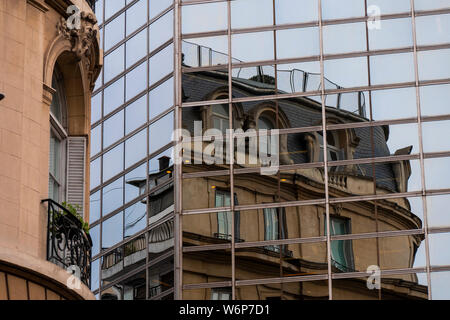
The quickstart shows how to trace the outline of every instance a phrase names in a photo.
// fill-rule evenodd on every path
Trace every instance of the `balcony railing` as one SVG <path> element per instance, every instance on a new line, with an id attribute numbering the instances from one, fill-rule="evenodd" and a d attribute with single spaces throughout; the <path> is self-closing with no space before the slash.
<path id="1" fill-rule="evenodd" d="M 296 69 L 282 70 L 279 66 L 276 70 L 272 65 L 263 66 L 234 68 L 232 75 L 233 81 L 242 81 L 246 84 L 249 84 L 248 80 L 253 80 L 253 83 L 258 82 L 264 85 L 265 88 L 270 88 L 275 89 L 275 72 L 277 75 L 278 92 L 283 93 L 314 92 L 320 91 L 322 85 L 320 73 L 314 73 Z M 183 48 L 183 62 L 186 67 L 210 67 L 223 65 L 224 68 L 216 71 L 219 72 L 227 73 L 228 55 L 198 44 L 190 42 L 184 40 L 182 44 Z M 327 107 L 343 110 L 366 118 L 366 109 L 365 96 L 363 91 L 347 92 L 327 94 L 325 98 L 325 103 Z M 344 88 L 325 77 L 324 84 L 325 90 L 337 90 Z M 321 97 L 313 96 L 309 98 L 317 102 L 321 103 Z M 231 59 L 233 64 L 243 63 L 244 61 L 234 58 Z"/>
<path id="2" fill-rule="evenodd" d="M 47 242 L 47 260 L 65 269 L 73 268 L 74 275 L 79 276 L 80 280 L 89 287 L 90 286 L 91 264 L 91 255 L 92 241 L 90 236 L 83 230 L 82 223 L 69 211 L 61 205 L 50 199 L 42 200 L 43 203 L 47 203 L 48 213 Z"/>

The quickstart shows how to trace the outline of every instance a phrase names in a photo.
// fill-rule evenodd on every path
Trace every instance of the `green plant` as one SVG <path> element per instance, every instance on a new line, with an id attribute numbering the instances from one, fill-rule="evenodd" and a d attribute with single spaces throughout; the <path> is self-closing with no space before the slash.
<path id="1" fill-rule="evenodd" d="M 83 220 L 83 217 L 77 212 L 82 209 L 81 208 L 79 205 L 73 205 L 69 203 L 65 202 L 62 202 L 62 206 L 66 208 L 71 214 L 79 220 L 82 226 L 82 227 L 86 234 L 89 234 L 89 224 Z"/>

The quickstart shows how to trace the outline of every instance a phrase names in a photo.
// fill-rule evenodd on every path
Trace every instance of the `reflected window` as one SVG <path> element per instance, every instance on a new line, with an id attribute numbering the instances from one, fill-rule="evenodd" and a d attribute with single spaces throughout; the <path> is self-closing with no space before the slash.
<path id="1" fill-rule="evenodd" d="M 266 139 L 261 140 L 259 145 L 260 149 L 264 148 L 265 154 L 270 155 L 268 154 L 272 154 L 271 149 L 272 145 L 271 143 L 272 139 L 271 134 L 271 130 L 275 129 L 275 126 L 273 122 L 266 113 L 265 115 L 261 115 L 258 119 L 258 130 L 267 130 L 267 134 Z M 264 150 L 259 150 L 262 151 Z"/>
<path id="2" fill-rule="evenodd" d="M 212 289 L 211 294 L 211 300 L 231 300 L 231 290 L 229 289 Z"/>
<path id="3" fill-rule="evenodd" d="M 212 108 L 212 120 L 213 128 L 218 129 L 224 134 L 226 134 L 226 130 L 229 129 L 229 114 L 228 105 L 222 104 L 220 105 L 213 105 Z"/>
<path id="4" fill-rule="evenodd" d="M 340 148 L 339 147 L 339 143 L 338 136 L 335 134 L 331 132 L 327 132 L 327 149 L 328 161 L 335 161 L 342 160 L 342 152 Z M 318 132 L 318 139 L 320 146 L 320 148 L 319 161 L 323 161 L 324 149 L 324 140 L 322 132 Z"/>
<path id="5" fill-rule="evenodd" d="M 277 240 L 284 239 L 285 237 L 284 214 L 284 210 L 276 208 L 263 208 L 264 220 L 264 240 Z M 279 252 L 281 246 L 276 246 L 270 245 L 272 246 L 266 246 L 265 248 L 275 252 Z"/>
<path id="6" fill-rule="evenodd" d="M 220 239 L 231 240 L 232 234 L 232 218 L 231 211 L 217 212 L 218 231 L 215 235 L 215 237 Z M 216 190 L 215 197 L 215 207 L 227 207 L 231 206 L 231 197 L 229 192 L 220 190 Z M 239 212 L 235 212 L 235 238 L 237 239 L 239 236 Z M 235 205 L 238 205 L 236 194 L 234 199 Z"/>
<path id="7" fill-rule="evenodd" d="M 354 271 L 354 264 L 352 244 L 352 240 L 335 240 L 331 242 L 331 253 L 332 265 L 338 269 L 344 272 L 350 272 Z M 331 236 L 338 235 L 343 235 L 351 233 L 350 229 L 351 227 L 349 219 L 338 217 L 330 216 L 330 230 Z"/>

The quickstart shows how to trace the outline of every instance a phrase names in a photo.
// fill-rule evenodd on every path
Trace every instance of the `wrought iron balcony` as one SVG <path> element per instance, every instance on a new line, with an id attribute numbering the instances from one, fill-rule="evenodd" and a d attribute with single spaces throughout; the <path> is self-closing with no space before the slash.
<path id="1" fill-rule="evenodd" d="M 74 275 L 78 276 L 83 283 L 90 287 L 91 263 L 91 255 L 92 241 L 90 236 L 83 229 L 82 223 L 71 212 L 61 205 L 50 199 L 42 200 L 43 203 L 47 203 L 48 213 L 47 242 L 47 260 L 65 269 L 74 268 Z"/>

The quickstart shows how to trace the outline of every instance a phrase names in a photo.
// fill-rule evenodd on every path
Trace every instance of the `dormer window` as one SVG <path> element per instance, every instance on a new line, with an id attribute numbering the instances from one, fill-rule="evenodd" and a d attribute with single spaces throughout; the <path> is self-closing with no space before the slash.
<path id="1" fill-rule="evenodd" d="M 224 134 L 226 134 L 226 130 L 229 129 L 229 114 L 228 105 L 222 104 L 220 105 L 213 105 L 212 108 L 212 122 L 213 128 L 218 129 Z"/>
<path id="2" fill-rule="evenodd" d="M 342 152 L 340 148 L 339 147 L 339 140 L 337 135 L 332 132 L 328 132 L 327 135 L 327 155 L 328 161 L 335 161 L 342 160 Z M 319 161 L 324 161 L 324 156 L 323 158 L 324 150 L 324 140 L 322 132 L 318 132 L 318 141 L 320 146 Z"/>

